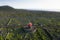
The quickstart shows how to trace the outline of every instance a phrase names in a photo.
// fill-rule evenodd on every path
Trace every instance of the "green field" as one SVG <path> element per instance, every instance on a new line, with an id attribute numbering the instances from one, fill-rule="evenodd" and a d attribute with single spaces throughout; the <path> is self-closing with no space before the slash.
<path id="1" fill-rule="evenodd" d="M 45 11 L 31 10 L 17 9 L 12 8 L 12 7 L 7 6 L 3 6 L 1 7 L 0 8 L 0 40 L 59 40 L 60 38 L 60 12 L 53 12 Z M 26 26 L 27 26 L 27 25 L 29 22 L 30 21 L 34 24 L 32 25 L 36 27 L 36 32 L 32 33 L 34 32 L 29 33 L 31 32 L 26 32 L 23 27 Z"/>

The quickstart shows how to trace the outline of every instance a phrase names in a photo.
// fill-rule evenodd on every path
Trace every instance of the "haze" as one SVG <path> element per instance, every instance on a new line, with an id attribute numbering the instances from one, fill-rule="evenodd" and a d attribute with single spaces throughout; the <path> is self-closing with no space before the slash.
<path id="1" fill-rule="evenodd" d="M 0 6 L 7 5 L 11 6 L 18 9 L 24 9 L 37 10 L 42 10 L 55 11 L 60 11 L 60 7 L 59 3 L 60 5 L 60 0 L 0 0 Z"/>

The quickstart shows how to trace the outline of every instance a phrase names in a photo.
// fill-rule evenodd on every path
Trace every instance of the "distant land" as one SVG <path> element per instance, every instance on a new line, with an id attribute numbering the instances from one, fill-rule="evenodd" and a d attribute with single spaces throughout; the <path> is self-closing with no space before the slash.
<path id="1" fill-rule="evenodd" d="M 0 22 L 1 20 L 0 24 L 3 20 L 4 21 L 3 23 L 5 24 L 4 22 L 9 22 L 8 21 L 9 19 L 14 18 L 20 21 L 22 22 L 20 23 L 24 23 L 24 22 L 29 20 L 34 21 L 35 20 L 36 22 L 37 18 L 39 20 L 42 18 L 51 19 L 52 18 L 56 20 L 60 20 L 60 12 L 50 11 L 38 10 L 33 10 L 21 9 L 16 9 L 10 6 L 0 6 L 0 20 L 1 18 Z"/>

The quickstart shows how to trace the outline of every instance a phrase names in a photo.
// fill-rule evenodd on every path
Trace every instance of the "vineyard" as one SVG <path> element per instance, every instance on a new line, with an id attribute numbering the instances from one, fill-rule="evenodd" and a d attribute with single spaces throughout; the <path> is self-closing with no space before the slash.
<path id="1" fill-rule="evenodd" d="M 8 6 L 3 6 L 5 7 L 0 7 L 0 40 L 60 40 L 60 12 L 56 12 L 42 11 L 30 10 L 16 9 L 12 8 Z M 32 32 L 24 30 L 24 26 L 28 26 L 27 25 L 29 21 L 30 21 L 34 24 L 32 25 L 36 27 L 36 31 L 34 32 L 33 30 Z"/>

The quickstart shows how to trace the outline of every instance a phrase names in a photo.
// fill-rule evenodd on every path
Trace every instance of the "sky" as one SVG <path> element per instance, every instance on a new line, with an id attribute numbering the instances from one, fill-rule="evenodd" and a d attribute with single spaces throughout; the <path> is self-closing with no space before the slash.
<path id="1" fill-rule="evenodd" d="M 7 5 L 11 6 L 18 9 L 24 9 L 37 10 L 43 10 L 56 11 L 60 11 L 60 0 L 0 0 L 0 6 Z"/>

